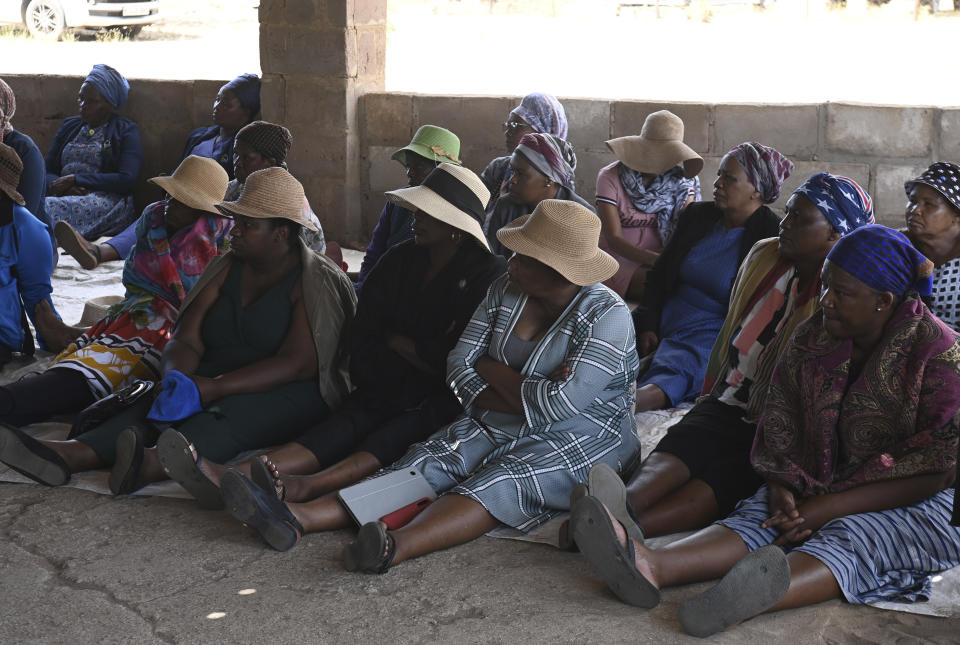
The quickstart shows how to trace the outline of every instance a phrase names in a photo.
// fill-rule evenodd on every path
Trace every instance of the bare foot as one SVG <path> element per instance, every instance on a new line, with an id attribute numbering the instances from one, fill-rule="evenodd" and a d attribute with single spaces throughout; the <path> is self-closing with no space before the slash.
<path id="1" fill-rule="evenodd" d="M 47 300 L 41 300 L 34 308 L 34 320 L 38 334 L 42 336 L 48 348 L 52 351 L 58 353 L 62 351 L 67 347 L 79 336 L 83 333 L 83 329 L 71 327 L 58 318 L 51 305 Z"/>
<path id="2" fill-rule="evenodd" d="M 267 467 L 274 481 L 275 490 L 277 497 L 289 502 L 298 502 L 307 501 L 312 498 L 302 477 L 291 475 L 284 476 L 280 474 L 279 467 L 266 455 L 261 455 L 260 458 Z"/>
<path id="3" fill-rule="evenodd" d="M 191 442 L 191 454 L 199 470 L 214 484 L 219 487 L 222 476 L 229 468 L 225 466 L 211 461 L 207 459 L 200 459 L 193 444 Z"/>
<path id="4" fill-rule="evenodd" d="M 631 538 L 629 538 L 623 526 L 608 508 L 604 505 L 604 511 L 608 514 L 619 544 L 623 547 L 625 552 L 629 554 L 629 549 L 627 543 L 629 539 L 633 544 L 635 556 L 634 561 L 634 566 L 651 584 L 659 589 L 660 585 L 656 573 L 657 568 L 654 562 L 655 552 L 649 549 L 639 542 Z"/>

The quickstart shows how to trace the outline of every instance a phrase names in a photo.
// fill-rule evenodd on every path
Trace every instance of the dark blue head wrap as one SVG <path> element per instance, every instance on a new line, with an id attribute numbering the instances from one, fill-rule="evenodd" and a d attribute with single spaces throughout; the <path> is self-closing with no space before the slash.
<path id="1" fill-rule="evenodd" d="M 95 64 L 85 80 L 85 82 L 94 86 L 98 91 L 114 108 L 119 109 L 126 102 L 130 87 L 128 81 L 112 67 L 102 64 Z"/>
<path id="2" fill-rule="evenodd" d="M 237 77 L 222 87 L 221 90 L 231 90 L 240 103 L 242 107 L 248 111 L 252 120 L 260 111 L 260 93 L 261 79 L 255 74 L 247 73 Z"/>
<path id="3" fill-rule="evenodd" d="M 880 225 L 871 224 L 859 228 L 837 241 L 827 256 L 828 260 L 862 282 L 879 291 L 887 291 L 901 297 L 912 289 L 924 296 L 931 295 L 933 263 L 914 248 L 906 236 L 899 232 Z"/>
<path id="4" fill-rule="evenodd" d="M 854 181 L 846 177 L 821 172 L 814 175 L 793 192 L 807 197 L 821 212 L 838 233 L 844 235 L 861 226 L 874 223 L 872 199 L 866 191 Z"/>

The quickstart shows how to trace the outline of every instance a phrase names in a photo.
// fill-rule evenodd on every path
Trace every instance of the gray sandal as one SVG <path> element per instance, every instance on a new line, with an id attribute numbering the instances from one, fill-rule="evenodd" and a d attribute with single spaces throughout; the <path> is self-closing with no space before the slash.
<path id="1" fill-rule="evenodd" d="M 345 568 L 350 571 L 362 571 L 373 573 L 382 574 L 389 570 L 396 552 L 396 544 L 395 539 L 386 528 L 382 522 L 374 521 L 363 525 L 358 532 L 356 540 L 350 542 L 344 547 L 342 558 Z"/>
<path id="2" fill-rule="evenodd" d="M 224 503 L 218 486 L 198 467 L 202 457 L 194 457 L 195 448 L 179 431 L 169 428 L 160 435 L 157 441 L 157 454 L 165 473 L 190 493 L 204 509 L 219 510 L 224 509 Z"/>

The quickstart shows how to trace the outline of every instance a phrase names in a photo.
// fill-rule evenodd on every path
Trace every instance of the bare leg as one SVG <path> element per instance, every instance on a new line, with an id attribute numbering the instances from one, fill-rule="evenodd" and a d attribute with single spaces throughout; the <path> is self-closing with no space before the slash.
<path id="1" fill-rule="evenodd" d="M 711 487 L 701 480 L 693 479 L 637 515 L 638 522 L 647 538 L 683 531 L 700 529 L 719 518 L 719 510 L 715 496 Z"/>
<path id="2" fill-rule="evenodd" d="M 140 470 L 138 482 L 140 488 L 150 483 L 164 480 L 168 478 L 161 464 L 155 447 L 144 449 L 144 455 Z"/>
<path id="3" fill-rule="evenodd" d="M 106 465 L 93 449 L 86 444 L 76 440 L 57 441 L 49 440 L 38 440 L 43 444 L 52 449 L 63 458 L 72 473 L 88 471 L 100 468 Z"/>
<path id="4" fill-rule="evenodd" d="M 114 261 L 122 259 L 116 249 L 109 244 L 105 243 L 95 245 L 99 252 L 99 259 L 100 263 L 110 261 Z M 95 246 L 92 243 L 91 246 Z"/>
<path id="5" fill-rule="evenodd" d="M 652 452 L 640 465 L 627 484 L 627 498 L 635 512 L 641 513 L 690 481 L 691 473 L 684 462 L 670 453 L 662 452 Z"/>
<path id="6" fill-rule="evenodd" d="M 638 267 L 632 276 L 626 291 L 626 299 L 634 301 L 640 301 L 643 295 L 646 281 L 647 268 L 643 267 Z"/>
<path id="7" fill-rule="evenodd" d="M 308 475 L 317 473 L 320 465 L 315 455 L 304 446 L 298 443 L 290 442 L 266 454 L 270 462 L 274 464 L 279 471 L 287 475 Z"/>
<path id="8" fill-rule="evenodd" d="M 34 318 L 38 334 L 42 337 L 50 350 L 58 353 L 71 344 L 77 337 L 83 333 L 84 329 L 71 327 L 58 318 L 49 302 L 42 300 L 34 307 Z"/>
<path id="9" fill-rule="evenodd" d="M 455 494 L 448 494 L 442 496 L 429 506 L 408 525 L 391 533 L 396 541 L 396 549 L 393 564 L 474 540 L 499 525 L 499 521 L 487 512 L 481 504 L 467 497 Z"/>
<path id="10" fill-rule="evenodd" d="M 301 476 L 292 475 L 288 476 L 282 475 L 279 468 L 268 458 L 266 462 L 273 473 L 276 480 L 286 488 L 286 500 L 294 502 L 310 500 L 330 492 L 337 491 L 358 482 L 363 478 L 379 470 L 382 466 L 375 456 L 367 452 L 359 452 L 351 455 L 336 464 L 316 474 Z"/>
<path id="11" fill-rule="evenodd" d="M 791 577 L 790 586 L 786 596 L 778 603 L 767 611 L 769 612 L 811 605 L 842 597 L 842 593 L 836 579 L 830 569 L 818 559 L 805 553 L 799 552 L 792 552 L 786 556 L 790 565 Z"/>
<path id="12" fill-rule="evenodd" d="M 637 389 L 636 396 L 635 412 L 640 412 L 648 410 L 667 408 L 669 401 L 662 389 L 655 385 L 647 384 Z"/>
<path id="13" fill-rule="evenodd" d="M 310 502 L 300 503 L 286 503 L 288 508 L 302 525 L 305 533 L 346 528 L 351 525 L 351 519 L 348 513 L 337 498 L 335 493 L 331 493 Z"/>

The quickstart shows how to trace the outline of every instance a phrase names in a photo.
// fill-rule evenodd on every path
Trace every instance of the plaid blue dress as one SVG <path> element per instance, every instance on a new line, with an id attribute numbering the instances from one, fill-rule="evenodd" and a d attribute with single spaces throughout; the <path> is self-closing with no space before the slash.
<path id="1" fill-rule="evenodd" d="M 535 347 L 521 370 L 524 416 L 481 409 L 472 403 L 488 385 L 472 366 L 484 355 L 506 364 L 504 349 L 528 298 L 504 275 L 492 284 L 485 300 L 477 309 L 447 360 L 447 381 L 467 412 L 420 444 L 414 444 L 403 458 L 388 469 L 418 468 L 437 493 L 455 493 L 474 499 L 502 523 L 526 532 L 568 509 L 570 493 L 577 482 L 586 481 L 590 467 L 604 461 L 619 471 L 639 449 L 633 412 L 638 364 L 633 326 L 627 307 L 617 295 L 604 285 L 584 286 Z M 555 382 L 546 377 L 564 362 L 570 369 L 567 379 Z"/>

